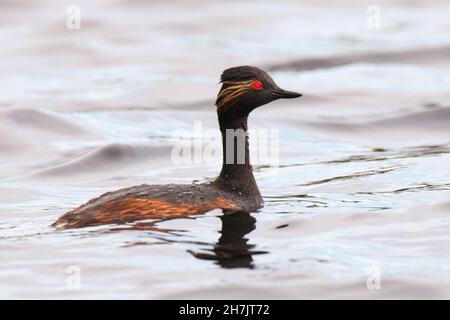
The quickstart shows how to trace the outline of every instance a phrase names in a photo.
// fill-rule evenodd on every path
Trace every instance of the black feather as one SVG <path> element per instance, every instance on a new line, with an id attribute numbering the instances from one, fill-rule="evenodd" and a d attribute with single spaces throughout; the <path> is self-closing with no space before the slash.
<path id="1" fill-rule="evenodd" d="M 250 66 L 237 66 L 239 67 L 234 67 L 224 70 L 221 76 L 221 82 L 234 81 L 236 82 L 250 80 L 254 79 L 258 79 L 266 73 L 260 69 L 256 67 Z"/>

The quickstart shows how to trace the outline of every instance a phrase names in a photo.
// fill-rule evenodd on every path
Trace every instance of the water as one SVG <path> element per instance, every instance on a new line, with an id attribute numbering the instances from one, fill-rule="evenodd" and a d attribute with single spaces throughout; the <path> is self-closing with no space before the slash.
<path id="1" fill-rule="evenodd" d="M 47 0 L 34 5 L 2 1 L 0 15 L 8 26 L 0 30 L 0 38 L 4 39 L 0 77 L 0 298 L 385 298 L 449 298 L 450 156 L 449 48 L 448 21 L 441 8 L 446 2 L 417 2 L 416 6 L 381 1 L 387 29 L 369 30 L 365 28 L 367 2 L 340 1 L 340 16 L 327 4 L 315 5 L 294 1 L 262 2 L 256 11 L 265 17 L 242 18 L 254 9 L 253 2 L 241 2 L 239 14 L 228 15 L 233 3 L 192 1 L 168 5 L 163 2 L 120 1 L 115 4 L 80 2 L 85 21 L 80 31 L 65 29 L 66 3 L 52 4 Z M 213 103 L 220 71 L 230 65 L 253 64 L 268 68 L 280 86 L 305 93 L 302 99 L 273 103 L 254 112 L 249 121 L 250 128 L 279 130 L 279 166 L 262 161 L 254 163 L 255 175 L 266 205 L 257 213 L 223 216 L 219 209 L 200 216 L 148 224 L 55 231 L 48 226 L 63 213 L 104 192 L 142 183 L 188 183 L 213 179 L 220 168 L 220 162 L 174 164 L 171 157 L 175 130 L 185 130 L 192 142 L 200 139 L 193 126 L 200 121 L 204 131 L 218 128 Z M 366 283 L 374 273 L 381 275 L 381 290 L 369 290 Z M 348 64 L 342 56 L 357 56 L 358 64 Z M 384 58 L 373 58 L 370 52 L 385 52 Z M 198 5 L 205 10 L 191 10 Z"/>

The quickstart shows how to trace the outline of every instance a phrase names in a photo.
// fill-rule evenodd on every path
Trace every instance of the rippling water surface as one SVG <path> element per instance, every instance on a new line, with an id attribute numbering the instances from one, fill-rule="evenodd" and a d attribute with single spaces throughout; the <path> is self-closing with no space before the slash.
<path id="1" fill-rule="evenodd" d="M 446 1 L 419 1 L 410 6 L 400 1 L 381 1 L 383 29 L 370 31 L 365 26 L 367 1 L 343 1 L 333 4 L 291 1 L 261 2 L 256 11 L 253 2 L 243 1 L 231 16 L 232 3 L 223 1 L 182 1 L 169 5 L 164 2 L 117 1 L 113 4 L 82 2 L 83 22 L 81 30 L 66 30 L 66 3 L 0 1 L 0 20 L 7 24 L 1 30 L 3 62 L 0 67 L 0 298 L 422 298 L 449 298 L 450 277 L 450 97 L 449 22 L 442 9 Z M 276 130 L 279 135 L 279 164 L 257 160 L 253 168 L 266 205 L 259 212 L 224 216 L 217 210 L 200 216 L 166 221 L 152 225 L 141 222 L 124 226 L 108 226 L 55 232 L 49 226 L 60 214 L 106 191 L 143 183 L 188 183 L 213 179 L 220 168 L 220 162 L 175 164 L 171 155 L 178 138 L 173 133 L 183 131 L 185 141 L 198 141 L 202 135 L 194 129 L 200 123 L 204 132 L 217 129 L 213 103 L 220 71 L 231 65 L 252 64 L 267 68 L 282 87 L 303 92 L 305 97 L 293 101 L 272 103 L 253 112 L 249 126 L 255 130 Z M 367 283 L 375 273 L 381 276 L 381 289 L 369 291 Z M 80 288 L 72 284 L 79 273 Z M 257 144 L 253 134 L 250 147 Z"/>

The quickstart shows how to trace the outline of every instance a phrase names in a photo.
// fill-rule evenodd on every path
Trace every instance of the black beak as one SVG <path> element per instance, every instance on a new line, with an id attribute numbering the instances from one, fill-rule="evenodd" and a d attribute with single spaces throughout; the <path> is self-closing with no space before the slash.
<path id="1" fill-rule="evenodd" d="M 295 92 L 291 91 L 287 91 L 280 88 L 278 88 L 271 91 L 271 94 L 278 99 L 285 98 L 297 98 L 302 96 L 302 94 Z"/>

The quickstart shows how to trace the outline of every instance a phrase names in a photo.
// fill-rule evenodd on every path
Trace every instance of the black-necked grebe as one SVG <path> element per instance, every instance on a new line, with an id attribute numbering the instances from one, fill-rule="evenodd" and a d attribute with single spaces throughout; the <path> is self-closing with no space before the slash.
<path id="1" fill-rule="evenodd" d="M 299 98 L 301 94 L 280 89 L 266 72 L 258 68 L 249 66 L 241 66 L 227 69 L 221 75 L 222 86 L 218 94 L 216 102 L 218 118 L 223 141 L 223 163 L 221 172 L 217 179 L 209 183 L 186 185 L 143 185 L 127 188 L 104 194 L 61 216 L 52 226 L 62 229 L 77 228 L 109 224 L 119 224 L 148 219 L 165 219 L 200 214 L 215 209 L 221 209 L 225 211 L 239 211 L 252 212 L 264 206 L 261 195 L 253 175 L 249 157 L 249 150 L 247 130 L 247 119 L 250 112 L 260 106 L 281 98 Z M 228 134 L 232 132 L 240 131 L 245 134 Z M 227 136 L 231 138 L 231 143 L 227 143 Z M 243 145 L 243 150 L 238 149 L 239 145 Z"/>

